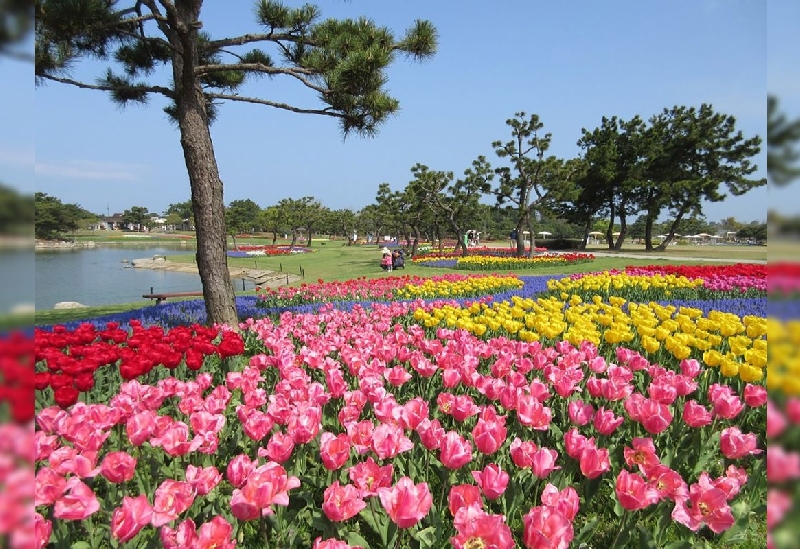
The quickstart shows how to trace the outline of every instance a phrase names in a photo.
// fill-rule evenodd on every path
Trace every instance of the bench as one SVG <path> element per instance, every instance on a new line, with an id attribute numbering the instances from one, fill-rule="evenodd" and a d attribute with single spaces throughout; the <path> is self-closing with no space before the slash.
<path id="1" fill-rule="evenodd" d="M 143 294 L 142 297 L 149 299 L 155 299 L 157 305 L 169 298 L 184 297 L 203 297 L 203 291 L 195 291 L 193 292 L 185 292 L 163 293 L 157 293 Z"/>

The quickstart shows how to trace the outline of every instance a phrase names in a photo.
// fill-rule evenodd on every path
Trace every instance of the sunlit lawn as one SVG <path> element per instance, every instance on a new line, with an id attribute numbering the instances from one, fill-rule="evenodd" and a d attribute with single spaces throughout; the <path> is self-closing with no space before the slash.
<path id="1" fill-rule="evenodd" d="M 299 274 L 301 266 L 305 273 L 305 281 L 311 283 L 321 279 L 328 281 L 343 281 L 362 277 L 375 278 L 390 276 L 415 275 L 426 277 L 448 273 L 464 273 L 455 269 L 437 269 L 416 265 L 407 260 L 405 269 L 389 273 L 381 270 L 379 264 L 380 252 L 377 246 L 346 246 L 342 241 L 332 241 L 323 245 L 319 242 L 313 242 L 313 252 L 286 256 L 263 256 L 248 258 L 229 258 L 229 266 L 279 271 Z M 630 265 L 668 264 L 673 263 L 690 264 L 694 262 L 661 260 L 644 257 L 640 259 L 605 257 L 598 257 L 595 261 L 571 266 L 550 266 L 532 270 L 508 271 L 522 275 L 572 274 L 571 273 L 622 269 Z M 152 305 L 153 301 L 139 301 L 132 303 L 60 310 L 42 310 L 36 312 L 35 323 L 41 325 L 96 317 L 107 314 L 126 311 Z M 168 255 L 167 260 L 190 263 L 195 261 L 194 253 L 179 253 L 177 249 L 175 255 Z M 253 291 L 237 292 L 237 295 L 253 295 Z"/>

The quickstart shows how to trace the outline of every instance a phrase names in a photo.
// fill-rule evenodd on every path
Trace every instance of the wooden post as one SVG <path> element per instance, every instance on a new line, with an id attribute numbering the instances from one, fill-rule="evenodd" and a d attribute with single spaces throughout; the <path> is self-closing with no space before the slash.
<path id="1" fill-rule="evenodd" d="M 242 278 L 242 291 L 245 291 L 245 280 L 246 279 Z"/>
<path id="2" fill-rule="evenodd" d="M 154 292 L 154 288 L 152 287 L 150 287 L 150 294 L 153 294 Z"/>

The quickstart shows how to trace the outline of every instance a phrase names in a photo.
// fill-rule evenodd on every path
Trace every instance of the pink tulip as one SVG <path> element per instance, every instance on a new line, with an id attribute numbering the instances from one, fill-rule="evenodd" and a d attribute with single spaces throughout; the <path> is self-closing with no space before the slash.
<path id="1" fill-rule="evenodd" d="M 706 525 L 716 534 L 723 532 L 732 526 L 735 521 L 730 508 L 727 503 L 724 492 L 710 484 L 707 478 L 701 477 L 696 484 L 691 485 L 689 489 L 689 497 L 676 503 L 672 513 L 673 520 L 682 524 L 693 531 L 697 531 L 701 526 Z"/>
<path id="2" fill-rule="evenodd" d="M 701 365 L 699 361 L 695 359 L 683 359 L 680 364 L 681 373 L 686 376 L 693 378 L 697 377 L 701 371 Z"/>
<path id="3" fill-rule="evenodd" d="M 719 384 L 712 384 L 708 391 L 708 397 L 712 404 L 714 416 L 726 419 L 734 419 L 742 410 L 744 406 L 738 395 L 736 395 L 730 387 Z"/>
<path id="4" fill-rule="evenodd" d="M 321 537 L 317 537 L 314 542 L 312 549 L 364 549 L 360 546 L 352 546 L 345 542 L 334 538 L 331 538 L 324 540 Z"/>
<path id="5" fill-rule="evenodd" d="M 745 387 L 743 393 L 743 397 L 746 404 L 751 407 L 759 407 L 765 404 L 767 400 L 767 391 L 765 387 L 748 383 Z"/>
<path id="6" fill-rule="evenodd" d="M 460 434 L 455 431 L 449 431 L 441 442 L 439 460 L 447 467 L 454 470 L 458 469 L 472 460 L 472 447 L 470 442 L 463 438 Z"/>
<path id="7" fill-rule="evenodd" d="M 126 432 L 130 442 L 134 446 L 139 446 L 149 439 L 153 435 L 156 425 L 156 419 L 157 415 L 154 411 L 148 410 L 144 410 L 132 416 L 127 420 L 126 427 Z"/>
<path id="8" fill-rule="evenodd" d="M 460 508 L 469 506 L 473 504 L 482 505 L 481 492 L 478 486 L 470 484 L 463 484 L 461 485 L 455 485 L 451 487 L 448 497 L 448 506 L 451 513 L 454 517 Z"/>
<path id="9" fill-rule="evenodd" d="M 339 470 L 349 458 L 350 454 L 350 445 L 347 435 L 343 433 L 338 435 L 334 435 L 329 432 L 323 432 L 320 439 L 320 456 L 324 466 L 328 470 Z"/>
<path id="10" fill-rule="evenodd" d="M 585 425 L 591 421 L 594 413 L 594 409 L 592 405 L 579 400 L 571 401 L 568 406 L 568 414 L 571 422 L 579 426 Z"/>
<path id="11" fill-rule="evenodd" d="M 689 400 L 685 402 L 683 410 L 683 419 L 686 424 L 691 427 L 698 428 L 711 424 L 713 419 L 711 413 L 704 406 L 693 400 Z"/>
<path id="12" fill-rule="evenodd" d="M 757 448 L 757 439 L 756 435 L 751 433 L 747 434 L 742 433 L 738 427 L 729 427 L 721 431 L 720 436 L 720 449 L 725 457 L 732 459 L 740 458 L 752 454 L 757 454 L 762 453 L 762 450 Z"/>
<path id="13" fill-rule="evenodd" d="M 589 439 L 583 435 L 575 428 L 572 428 L 564 434 L 564 441 L 567 454 L 574 459 L 579 459 L 582 453 L 584 448 L 586 448 L 589 443 Z"/>
<path id="14" fill-rule="evenodd" d="M 651 485 L 658 491 L 660 499 L 669 499 L 673 501 L 678 501 L 688 497 L 688 488 L 685 481 L 677 472 L 662 464 L 658 464 L 649 468 L 646 474 Z"/>
<path id="15" fill-rule="evenodd" d="M 401 423 L 404 429 L 416 430 L 421 421 L 429 417 L 429 410 L 428 403 L 420 397 L 415 397 L 415 398 L 405 403 L 402 408 Z"/>
<path id="16" fill-rule="evenodd" d="M 450 539 L 454 549 L 470 549 L 474 547 L 489 547 L 495 549 L 510 549 L 514 547 L 514 540 L 510 529 L 505 523 L 505 515 L 489 515 L 482 510 L 478 504 L 459 508 L 453 522 L 458 534 Z"/>
<path id="17" fill-rule="evenodd" d="M 49 467 L 44 466 L 40 468 L 36 473 L 34 485 L 34 507 L 53 505 L 67 489 L 67 481 L 65 477 Z"/>
<path id="18" fill-rule="evenodd" d="M 588 478 L 593 479 L 610 470 L 609 452 L 608 449 L 602 448 L 599 449 L 593 446 L 588 445 L 582 452 L 579 460 L 579 464 L 582 474 Z"/>
<path id="19" fill-rule="evenodd" d="M 392 487 L 393 467 L 390 463 L 381 467 L 374 461 L 372 457 L 368 457 L 365 462 L 361 462 L 349 468 L 348 473 L 350 479 L 359 490 L 359 497 L 363 498 L 377 495 L 377 488 Z"/>
<path id="20" fill-rule="evenodd" d="M 494 407 L 486 407 L 481 414 L 475 426 L 472 431 L 472 437 L 476 447 L 483 454 L 490 455 L 496 452 L 506 439 L 507 429 L 505 426 L 505 416 L 497 416 Z"/>
<path id="21" fill-rule="evenodd" d="M 623 416 L 615 416 L 612 410 L 605 410 L 603 407 L 599 408 L 594 416 L 593 423 L 596 430 L 602 435 L 609 436 L 621 425 L 624 420 Z"/>
<path id="22" fill-rule="evenodd" d="M 152 507 L 145 495 L 140 495 L 136 497 L 124 496 L 120 507 L 114 510 L 111 521 L 111 533 L 113 537 L 122 543 L 129 541 L 136 536 L 141 529 L 150 523 L 152 516 Z"/>
<path id="23" fill-rule="evenodd" d="M 411 450 L 415 444 L 405 435 L 403 430 L 399 425 L 382 423 L 373 430 L 372 448 L 376 455 L 381 459 L 386 459 L 394 457 L 401 453 Z"/>
<path id="24" fill-rule="evenodd" d="M 167 479 L 156 489 L 155 494 L 151 524 L 155 527 L 159 527 L 176 519 L 180 514 L 189 509 L 194 501 L 196 493 L 193 487 L 188 482 L 178 481 Z"/>
<path id="25" fill-rule="evenodd" d="M 191 464 L 187 466 L 185 479 L 200 496 L 207 495 L 221 480 L 221 475 L 214 465 L 203 468 L 197 467 Z"/>
<path id="26" fill-rule="evenodd" d="M 659 494 L 658 490 L 649 484 L 638 473 L 631 473 L 625 470 L 621 470 L 617 477 L 615 485 L 615 491 L 618 500 L 624 509 L 631 511 L 635 511 L 649 506 L 655 503 L 659 500 Z"/>
<path id="27" fill-rule="evenodd" d="M 426 516 L 432 505 L 432 495 L 426 482 L 415 485 L 409 477 L 403 477 L 391 488 L 378 488 L 378 495 L 384 508 L 391 519 L 399 528 L 409 528 L 413 526 Z"/>
<path id="28" fill-rule="evenodd" d="M 574 530 L 571 522 L 554 508 L 547 506 L 538 506 L 532 508 L 523 518 L 523 543 L 527 549 L 567 549 L 574 536 Z"/>
<path id="29" fill-rule="evenodd" d="M 335 522 L 339 522 L 347 520 L 355 516 L 366 507 L 366 503 L 361 497 L 358 489 L 353 485 L 349 484 L 342 486 L 336 481 L 325 489 L 323 499 L 322 509 L 328 519 Z"/>
<path id="30" fill-rule="evenodd" d="M 416 430 L 420 437 L 421 442 L 428 450 L 432 451 L 440 448 L 442 438 L 444 438 L 445 432 L 438 419 L 428 420 L 430 419 L 423 419 L 418 426 Z"/>
<path id="31" fill-rule="evenodd" d="M 350 443 L 357 452 L 359 454 L 363 454 L 371 450 L 372 446 L 372 438 L 375 426 L 371 420 L 364 420 L 357 423 L 354 422 L 347 425 L 347 432 Z"/>
<path id="32" fill-rule="evenodd" d="M 226 469 L 226 478 L 233 486 L 239 488 L 246 482 L 248 475 L 256 468 L 257 463 L 252 461 L 246 454 L 239 454 L 230 461 Z"/>
<path id="33" fill-rule="evenodd" d="M 291 415 L 287 427 L 287 432 L 293 439 L 296 444 L 304 444 L 310 442 L 319 433 L 321 422 L 322 410 L 317 406 L 313 406 L 307 403 L 299 403 Z"/>
<path id="34" fill-rule="evenodd" d="M 632 441 L 632 447 L 624 447 L 623 454 L 625 462 L 629 467 L 638 466 L 641 472 L 646 474 L 652 468 L 660 463 L 660 461 L 656 453 L 655 446 L 651 438 L 643 438 L 635 437 Z"/>
<path id="35" fill-rule="evenodd" d="M 82 481 L 77 477 L 72 477 L 67 481 L 65 493 L 55 502 L 53 516 L 65 520 L 83 520 L 92 515 L 100 509 L 100 504 L 94 492 Z"/>
<path id="36" fill-rule="evenodd" d="M 543 406 L 533 395 L 527 394 L 523 394 L 519 396 L 517 404 L 517 412 L 518 418 L 521 424 L 536 430 L 548 430 L 552 417 L 551 409 Z"/>
<path id="37" fill-rule="evenodd" d="M 195 523 L 190 519 L 186 519 L 178 525 L 177 529 L 173 529 L 165 525 L 160 528 L 160 539 L 165 549 L 193 549 L 197 543 L 197 532 Z"/>
<path id="38" fill-rule="evenodd" d="M 272 461 L 279 463 L 283 463 L 289 459 L 294 449 L 294 440 L 288 434 L 281 432 L 275 432 L 270 438 L 265 449 L 265 455 Z"/>
<path id="39" fill-rule="evenodd" d="M 508 474 L 499 467 L 501 466 L 494 464 L 490 464 L 485 467 L 483 471 L 472 471 L 471 473 L 476 482 L 481 489 L 483 493 L 488 499 L 492 500 L 496 499 L 504 493 L 507 487 L 510 478 Z"/>
<path id="40" fill-rule="evenodd" d="M 541 496 L 541 501 L 543 505 L 554 508 L 569 521 L 573 521 L 579 510 L 580 500 L 576 490 L 569 485 L 560 491 L 553 484 L 548 483 L 543 490 Z"/>
<path id="41" fill-rule="evenodd" d="M 134 477 L 137 460 L 126 452 L 122 451 L 115 451 L 107 453 L 101 464 L 101 474 L 110 481 L 116 483 L 126 482 Z"/>
<path id="42" fill-rule="evenodd" d="M 531 467 L 533 474 L 540 478 L 546 478 L 551 472 L 562 468 L 556 464 L 556 460 L 558 456 L 558 452 L 556 450 L 545 448 L 540 448 L 533 453 L 531 463 Z"/>
<path id="43" fill-rule="evenodd" d="M 639 407 L 640 416 L 639 420 L 647 432 L 652 434 L 656 434 L 660 433 L 668 428 L 672 420 L 672 415 L 667 405 L 660 403 L 646 397 L 641 403 Z"/>
<path id="44" fill-rule="evenodd" d="M 222 516 L 215 516 L 208 522 L 201 525 L 197 533 L 196 542 L 191 547 L 201 549 L 234 549 L 236 545 L 235 540 L 231 539 L 233 528 Z"/>
<path id="45" fill-rule="evenodd" d="M 517 467 L 524 468 L 532 467 L 533 461 L 533 457 L 537 450 L 536 444 L 532 441 L 522 441 L 517 437 L 515 437 L 510 446 L 510 453 L 513 461 Z"/>
<path id="46" fill-rule="evenodd" d="M 34 531 L 35 549 L 43 549 L 48 544 L 52 531 L 52 524 L 50 520 L 45 519 L 42 515 L 35 511 L 34 516 Z"/>

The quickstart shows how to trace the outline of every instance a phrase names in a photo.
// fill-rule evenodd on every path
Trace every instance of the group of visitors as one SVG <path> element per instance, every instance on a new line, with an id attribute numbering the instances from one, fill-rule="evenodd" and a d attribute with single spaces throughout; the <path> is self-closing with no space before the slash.
<path id="1" fill-rule="evenodd" d="M 382 250 L 382 254 L 381 267 L 383 270 L 390 271 L 401 268 L 404 268 L 405 259 L 404 258 L 404 253 L 402 249 L 396 249 L 392 251 L 385 247 Z"/>

